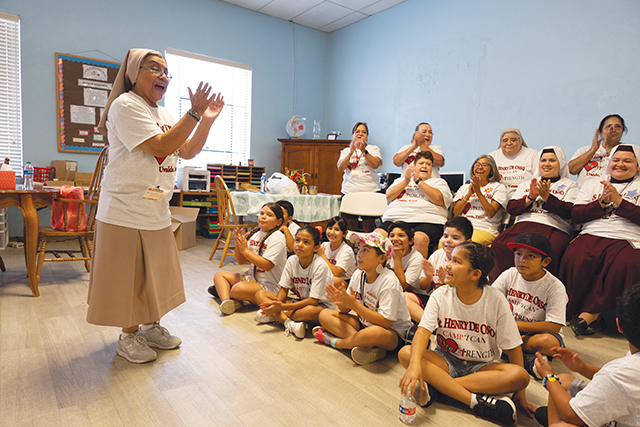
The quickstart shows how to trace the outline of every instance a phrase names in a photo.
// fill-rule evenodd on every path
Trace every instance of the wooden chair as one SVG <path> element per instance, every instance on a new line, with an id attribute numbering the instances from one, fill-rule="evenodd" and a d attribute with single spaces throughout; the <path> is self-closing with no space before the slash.
<path id="1" fill-rule="evenodd" d="M 41 270 L 44 262 L 84 261 L 86 270 L 90 272 L 90 261 L 92 257 L 93 249 L 92 241 L 95 228 L 95 219 L 103 174 L 108 161 L 108 146 L 103 149 L 98 158 L 89 188 L 84 200 L 78 199 L 67 199 L 53 196 L 53 200 L 62 203 L 64 215 L 64 231 L 56 230 L 49 226 L 39 226 L 39 239 L 38 258 L 36 272 L 36 290 L 40 279 Z M 78 204 L 78 210 L 77 223 L 82 219 L 83 212 L 87 212 L 87 225 L 85 230 L 75 231 L 68 231 L 73 224 L 67 216 L 67 204 Z M 75 250 L 62 249 L 58 250 L 47 250 L 48 238 L 61 239 L 77 238 L 79 245 L 79 249 Z M 46 254 L 53 254 L 52 258 L 45 258 Z"/>
<path id="2" fill-rule="evenodd" d="M 236 214 L 228 188 L 221 176 L 215 176 L 215 183 L 218 211 L 218 219 L 220 232 L 215 242 L 209 258 L 211 261 L 219 245 L 226 231 L 226 238 L 223 250 L 220 263 L 220 268 L 222 268 L 226 255 L 236 255 L 230 250 L 236 247 L 230 248 L 231 241 L 234 240 L 234 233 L 236 229 L 244 229 L 256 227 L 258 224 L 242 224 L 238 223 Z"/>

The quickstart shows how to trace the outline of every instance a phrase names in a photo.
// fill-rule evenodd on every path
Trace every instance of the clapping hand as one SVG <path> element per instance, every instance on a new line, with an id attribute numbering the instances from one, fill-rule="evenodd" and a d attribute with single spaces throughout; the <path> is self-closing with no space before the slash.
<path id="1" fill-rule="evenodd" d="M 200 82 L 194 94 L 188 86 L 189 99 L 190 98 L 192 108 L 196 110 L 202 117 L 215 120 L 219 115 L 225 104 L 221 93 L 211 93 L 212 88 L 208 83 Z"/>
<path id="2" fill-rule="evenodd" d="M 538 184 L 537 189 L 540 196 L 544 201 L 546 203 L 550 194 L 550 188 L 551 184 L 550 180 L 544 180 L 542 178 Z"/>
<path id="3" fill-rule="evenodd" d="M 338 306 L 351 309 L 357 301 L 354 295 L 350 294 L 343 288 L 336 288 L 333 284 L 329 284 L 325 286 L 327 297 Z"/>

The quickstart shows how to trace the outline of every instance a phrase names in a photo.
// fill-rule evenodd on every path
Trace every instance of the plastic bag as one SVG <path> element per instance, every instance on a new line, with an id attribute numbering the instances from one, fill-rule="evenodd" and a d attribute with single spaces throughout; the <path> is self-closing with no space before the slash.
<path id="1" fill-rule="evenodd" d="M 68 230 L 72 232 L 79 231 L 85 231 L 87 227 L 87 217 L 86 204 L 82 204 L 82 215 L 79 219 L 79 210 L 81 203 L 68 202 L 66 205 L 66 211 Z M 64 218 L 63 203 L 54 199 L 51 216 L 51 220 L 52 228 L 60 231 L 64 231 Z M 71 199 L 79 199 L 84 200 L 84 187 L 65 186 L 59 187 L 59 194 L 60 198 Z"/>
<path id="2" fill-rule="evenodd" d="M 292 195 L 296 195 L 300 194 L 298 187 L 295 182 L 282 173 L 276 172 L 275 171 L 267 181 L 267 190 L 274 194 Z"/>

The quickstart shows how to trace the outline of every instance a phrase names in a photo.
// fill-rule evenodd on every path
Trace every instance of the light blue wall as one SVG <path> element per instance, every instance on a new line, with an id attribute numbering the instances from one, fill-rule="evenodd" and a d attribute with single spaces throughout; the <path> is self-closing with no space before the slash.
<path id="1" fill-rule="evenodd" d="M 75 153 L 62 153 L 57 151 L 55 68 L 55 52 L 70 54 L 120 62 L 129 48 L 138 47 L 153 48 L 162 52 L 167 47 L 193 52 L 253 66 L 252 130 L 251 157 L 269 172 L 280 170 L 280 144 L 276 139 L 288 137 L 284 124 L 293 115 L 294 71 L 293 24 L 288 22 L 214 0 L 113 0 L 106 2 L 70 0 L 1 0 L 0 10 L 21 16 L 23 129 L 24 159 L 38 166 L 50 165 L 52 159 L 78 160 L 80 171 L 92 172 L 98 155 Z M 313 124 L 313 119 L 325 120 L 325 87 L 328 35 L 300 26 L 295 26 L 296 43 L 297 79 L 296 113 L 307 117 Z M 22 234 L 22 217 L 12 209 L 10 215 L 11 235 Z"/>
<path id="2" fill-rule="evenodd" d="M 421 121 L 430 121 L 434 130 L 434 143 L 443 146 L 446 156 L 445 171 L 467 171 L 476 155 L 497 149 L 500 130 L 510 127 L 520 128 L 529 146 L 539 149 L 547 145 L 562 145 L 570 158 L 578 147 L 589 144 L 602 116 L 616 112 L 625 118 L 630 131 L 623 141 L 640 144 L 640 86 L 637 81 L 640 62 L 640 2 L 633 0 L 542 0 L 535 1 L 503 0 L 409 0 L 389 10 L 331 34 L 329 38 L 328 99 L 327 109 L 328 125 L 348 135 L 355 121 L 367 121 L 371 129 L 370 142 L 381 147 L 384 157 L 383 171 L 395 171 L 391 158 L 399 147 L 409 142 L 415 125 Z"/>

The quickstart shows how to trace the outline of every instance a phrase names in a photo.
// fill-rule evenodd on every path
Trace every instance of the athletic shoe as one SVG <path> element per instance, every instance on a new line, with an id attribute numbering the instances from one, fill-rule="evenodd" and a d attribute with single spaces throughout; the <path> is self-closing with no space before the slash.
<path id="1" fill-rule="evenodd" d="M 324 328 L 320 325 L 316 325 L 312 330 L 312 336 L 316 338 L 317 339 L 322 342 L 322 337 L 318 337 L 318 331 Z"/>
<path id="2" fill-rule="evenodd" d="M 485 395 L 476 393 L 475 395 L 478 402 L 472 410 L 478 415 L 489 418 L 508 425 L 516 423 L 517 419 L 516 407 L 512 400 L 506 396 L 496 397 L 498 396 Z"/>
<path id="3" fill-rule="evenodd" d="M 220 309 L 223 314 L 228 315 L 232 314 L 243 306 L 241 302 L 231 299 L 226 299 L 220 303 Z"/>
<path id="4" fill-rule="evenodd" d="M 148 331 L 139 330 L 138 335 L 145 339 L 149 347 L 151 347 L 166 350 L 178 348 L 182 342 L 180 338 L 171 335 L 168 330 L 160 325 L 159 322 L 155 322 L 153 326 Z"/>
<path id="5" fill-rule="evenodd" d="M 523 353 L 524 359 L 524 367 L 527 372 L 537 380 L 541 380 L 542 378 L 538 372 L 536 367 L 535 366 L 535 362 L 536 356 L 533 354 L 527 353 Z"/>
<path id="6" fill-rule="evenodd" d="M 351 356 L 353 360 L 356 364 L 362 365 L 369 364 L 376 361 L 383 359 L 386 355 L 386 350 L 381 348 L 375 347 L 363 347 L 355 346 L 351 351 Z"/>
<path id="7" fill-rule="evenodd" d="M 435 402 L 438 398 L 440 396 L 440 392 L 436 390 L 433 386 L 425 382 L 426 390 L 422 390 L 418 381 L 415 386 L 413 397 L 420 406 L 424 407 L 429 406 Z"/>
<path id="8" fill-rule="evenodd" d="M 545 427 L 548 427 L 548 407 L 544 406 L 537 408 L 534 414 L 534 416 L 537 422 L 541 425 Z"/>
<path id="9" fill-rule="evenodd" d="M 147 345 L 146 340 L 136 332 L 123 337 L 121 334 L 117 344 L 117 354 L 132 363 L 145 363 L 153 361 L 157 358 L 157 353 Z"/>
<path id="10" fill-rule="evenodd" d="M 290 321 L 286 323 L 284 333 L 285 336 L 290 336 L 288 335 L 294 334 L 297 338 L 302 339 L 306 336 L 306 324 L 303 322 L 296 322 L 289 319 Z"/>
<path id="11" fill-rule="evenodd" d="M 219 296 L 215 287 L 215 285 L 211 285 L 208 289 L 207 292 L 215 298 L 219 298 Z"/>
<path id="12" fill-rule="evenodd" d="M 277 321 L 273 318 L 274 317 L 268 316 L 263 314 L 263 313 L 261 309 L 256 312 L 255 319 L 256 323 L 262 324 L 273 323 Z"/>

